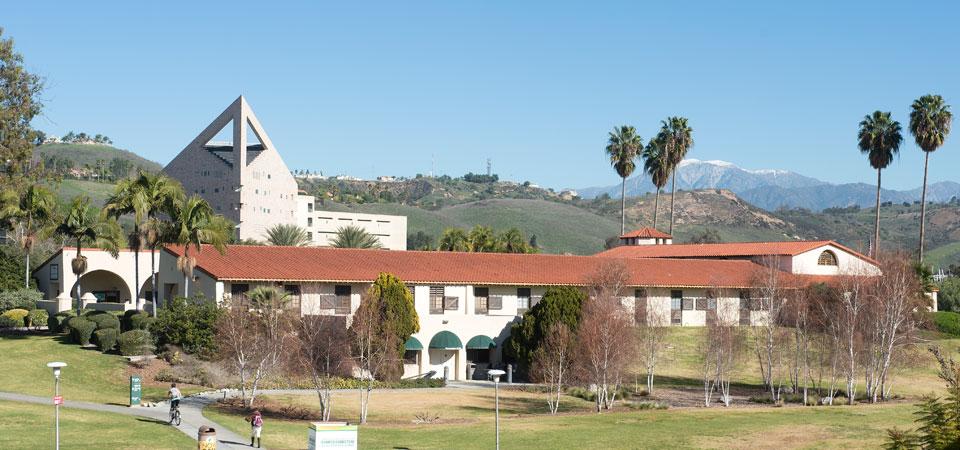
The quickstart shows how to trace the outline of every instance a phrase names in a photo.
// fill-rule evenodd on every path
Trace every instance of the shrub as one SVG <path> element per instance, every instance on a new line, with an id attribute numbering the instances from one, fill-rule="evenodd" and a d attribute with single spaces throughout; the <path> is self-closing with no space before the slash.
<path id="1" fill-rule="evenodd" d="M 188 299 L 179 297 L 167 303 L 159 310 L 156 322 L 151 325 L 147 324 L 156 341 L 158 347 L 173 345 L 181 347 L 187 353 L 208 356 L 215 352 L 215 324 L 220 315 L 220 311 L 215 302 L 199 297 Z M 151 318 L 142 320 L 150 322 Z"/>
<path id="2" fill-rule="evenodd" d="M 40 292 L 33 289 L 22 289 L 0 292 L 0 313 L 12 309 L 20 309 L 31 310 L 37 307 L 36 302 L 42 299 L 43 296 Z"/>
<path id="3" fill-rule="evenodd" d="M 147 354 L 150 350 L 151 344 L 151 336 L 149 332 L 145 330 L 130 330 L 119 335 L 118 344 L 120 353 L 125 356 L 130 356 Z"/>
<path id="4" fill-rule="evenodd" d="M 115 315 L 105 312 L 98 314 L 89 314 L 86 318 L 96 324 L 96 330 L 107 329 L 116 329 L 119 333 L 120 326 L 120 322 Z"/>
<path id="5" fill-rule="evenodd" d="M 17 325 L 13 325 L 16 327 L 21 327 L 25 326 L 25 321 L 29 311 L 25 309 L 21 309 L 17 308 L 8 310 L 1 315 L 7 317 L 13 320 Z"/>
<path id="6" fill-rule="evenodd" d="M 113 349 L 116 345 L 119 333 L 118 329 L 112 328 L 102 328 L 104 329 L 99 329 L 94 332 L 93 339 L 99 350 L 105 353 Z"/>
<path id="7" fill-rule="evenodd" d="M 152 323 L 152 318 L 146 312 L 131 310 L 126 313 L 134 312 L 131 314 L 125 314 L 124 319 L 125 323 L 124 327 L 125 331 L 134 330 L 147 330 L 149 323 Z"/>
<path id="8" fill-rule="evenodd" d="M 958 313 L 947 311 L 939 311 L 937 312 L 932 312 L 929 317 L 932 322 L 940 332 L 960 337 L 960 313 Z"/>
<path id="9" fill-rule="evenodd" d="M 76 313 L 72 310 L 68 310 L 66 311 L 62 311 L 48 317 L 47 322 L 48 330 L 53 333 L 62 333 L 66 331 L 66 321 L 71 318 L 76 316 Z"/>
<path id="10" fill-rule="evenodd" d="M 29 312 L 26 319 L 26 326 L 35 328 L 46 324 L 49 316 L 47 311 L 43 309 L 34 309 Z"/>
<path id="11" fill-rule="evenodd" d="M 539 303 L 531 307 L 523 316 L 522 320 L 511 325 L 511 333 L 504 347 L 505 359 L 519 363 L 517 368 L 521 375 L 528 371 L 534 353 L 539 349 L 543 339 L 549 332 L 551 326 L 556 323 L 563 323 L 572 331 L 577 331 L 580 321 L 583 302 L 586 298 L 586 294 L 582 289 L 571 287 L 553 287 L 547 289 Z"/>
<path id="12" fill-rule="evenodd" d="M 92 335 L 96 328 L 96 323 L 83 317 L 72 317 L 67 321 L 67 325 L 72 341 L 84 346 L 89 345 Z"/>
<path id="13" fill-rule="evenodd" d="M 17 327 L 18 323 L 16 320 L 6 316 L 0 315 L 0 329 Z"/>

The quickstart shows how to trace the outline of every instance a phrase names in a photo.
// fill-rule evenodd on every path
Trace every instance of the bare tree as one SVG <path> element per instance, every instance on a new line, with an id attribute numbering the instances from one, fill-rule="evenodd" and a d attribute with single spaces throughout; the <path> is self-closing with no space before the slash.
<path id="1" fill-rule="evenodd" d="M 834 299 L 837 305 L 833 312 L 837 325 L 842 351 L 842 372 L 845 378 L 848 404 L 852 405 L 855 399 L 857 387 L 856 375 L 858 362 L 862 346 L 861 325 L 869 301 L 868 296 L 868 278 L 858 273 L 842 275 L 839 279 L 839 288 Z"/>
<path id="2" fill-rule="evenodd" d="M 646 321 L 640 321 L 636 323 L 637 346 L 637 354 L 640 362 L 646 371 L 646 388 L 648 393 L 652 393 L 654 386 L 654 376 L 656 367 L 660 363 L 666 348 L 667 338 L 667 328 L 658 324 L 650 324 Z"/>
<path id="3" fill-rule="evenodd" d="M 251 367 L 256 359 L 259 346 L 260 333 L 257 324 L 257 317 L 250 309 L 248 304 L 240 296 L 224 297 L 224 310 L 218 319 L 216 325 L 216 339 L 222 360 L 228 364 L 232 370 L 239 378 L 241 397 L 245 403 L 249 403 L 247 394 Z"/>
<path id="4" fill-rule="evenodd" d="M 700 345 L 701 366 L 704 385 L 704 406 L 709 407 L 712 401 L 713 393 L 718 392 L 721 400 L 725 406 L 729 406 L 731 401 L 730 388 L 732 375 L 737 366 L 741 361 L 744 347 L 743 342 L 743 335 L 740 327 L 720 322 L 710 322 L 702 329 Z"/>
<path id="5" fill-rule="evenodd" d="M 289 294 L 276 287 L 261 287 L 253 290 L 249 293 L 250 304 L 256 317 L 255 329 L 259 336 L 256 342 L 254 364 L 252 374 L 252 383 L 248 407 L 252 408 L 261 381 L 283 365 L 289 349 L 294 347 L 294 322 L 293 317 L 294 313 L 286 308 L 289 301 Z"/>
<path id="6" fill-rule="evenodd" d="M 811 303 L 811 309 L 814 328 L 819 332 L 812 334 L 817 360 L 817 378 L 815 383 L 818 393 L 824 404 L 832 404 L 837 392 L 843 357 L 844 329 L 840 310 L 841 306 L 837 299 L 839 295 L 838 288 L 824 285 L 811 286 L 808 298 Z"/>
<path id="7" fill-rule="evenodd" d="M 603 263 L 587 282 L 591 294 L 584 305 L 577 338 L 578 344 L 577 365 L 584 380 L 594 387 L 596 394 L 596 407 L 598 413 L 603 409 L 611 409 L 616 399 L 617 388 L 621 386 L 623 374 L 630 361 L 634 360 L 634 348 L 635 340 L 631 338 L 633 320 L 630 313 L 622 304 L 621 296 L 629 277 L 625 265 L 619 262 Z"/>
<path id="8" fill-rule="evenodd" d="M 751 308 L 765 312 L 751 329 L 753 335 L 752 340 L 754 352 L 758 360 L 763 382 L 771 396 L 771 400 L 775 403 L 780 402 L 784 378 L 784 349 L 786 341 L 786 333 L 782 325 L 785 293 L 789 287 L 786 273 L 780 270 L 776 259 L 771 257 L 764 261 L 764 267 L 754 275 L 756 289 L 751 297 Z"/>
<path id="9" fill-rule="evenodd" d="M 332 410 L 331 382 L 336 376 L 344 374 L 350 365 L 350 341 L 347 335 L 345 319 L 341 317 L 326 315 L 311 315 L 303 317 L 299 320 L 297 330 L 298 346 L 296 356 L 296 362 L 299 367 L 309 373 L 315 390 L 318 396 L 321 416 L 321 420 L 330 421 Z"/>
<path id="10" fill-rule="evenodd" d="M 376 380 L 382 373 L 390 370 L 399 360 L 399 343 L 396 333 L 388 329 L 390 322 L 384 321 L 380 310 L 373 305 L 373 300 L 365 293 L 360 305 L 354 315 L 350 330 L 353 343 L 353 356 L 362 381 L 359 387 L 360 395 L 360 424 L 366 424 L 370 399 Z"/>
<path id="11" fill-rule="evenodd" d="M 813 307 L 811 297 L 811 288 L 796 285 L 788 293 L 788 298 L 784 310 L 785 322 L 792 327 L 793 341 L 793 356 L 790 362 L 790 381 L 793 392 L 802 392 L 804 405 L 808 405 L 808 391 L 812 378 L 810 359 L 811 359 L 811 334 L 814 333 L 812 321 Z"/>
<path id="12" fill-rule="evenodd" d="M 548 384 L 548 397 L 547 402 L 551 414 L 556 414 L 562 395 L 564 384 L 569 377 L 569 373 L 574 357 L 575 346 L 574 335 L 565 324 L 559 322 L 549 327 L 549 332 L 541 345 L 534 354 L 531 373 L 535 381 Z"/>

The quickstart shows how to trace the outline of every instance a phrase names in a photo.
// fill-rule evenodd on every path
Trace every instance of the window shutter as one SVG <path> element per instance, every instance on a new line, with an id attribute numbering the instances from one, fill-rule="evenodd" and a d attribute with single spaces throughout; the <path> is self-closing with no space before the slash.
<path id="1" fill-rule="evenodd" d="M 696 309 L 699 310 L 704 310 L 708 309 L 708 303 L 706 298 L 697 298 L 696 301 Z"/>
<path id="2" fill-rule="evenodd" d="M 444 287 L 442 286 L 430 286 L 430 295 L 433 296 L 443 296 L 444 294 Z"/>
<path id="3" fill-rule="evenodd" d="M 693 310 L 694 308 L 694 299 L 690 298 L 686 298 L 682 299 L 682 309 L 685 310 Z"/>
<path id="4" fill-rule="evenodd" d="M 458 309 L 458 297 L 450 296 L 446 296 L 443 301 L 444 303 L 444 309 L 449 310 L 454 310 Z"/>
<path id="5" fill-rule="evenodd" d="M 490 295 L 489 298 L 488 308 L 491 310 L 501 310 L 503 306 L 503 295 Z"/>

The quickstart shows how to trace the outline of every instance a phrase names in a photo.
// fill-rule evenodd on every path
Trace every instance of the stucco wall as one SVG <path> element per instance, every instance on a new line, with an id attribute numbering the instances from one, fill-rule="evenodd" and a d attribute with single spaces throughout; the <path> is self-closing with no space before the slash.
<path id="1" fill-rule="evenodd" d="M 135 272 L 139 272 L 140 291 L 150 286 L 151 265 L 149 252 L 140 252 L 139 261 L 139 271 L 136 271 L 135 252 L 121 250 L 116 260 L 107 252 L 96 249 L 83 249 L 80 253 L 87 258 L 88 271 L 81 277 L 81 294 L 95 290 L 103 289 L 120 290 L 121 301 L 131 301 L 135 291 Z M 38 281 L 38 288 L 46 300 L 53 300 L 62 292 L 70 290 L 70 295 L 76 296 L 74 289 L 77 278 L 72 271 L 71 261 L 75 258 L 76 248 L 65 248 L 61 252 L 37 268 L 32 275 Z M 101 276 L 102 272 L 116 275 L 118 282 L 110 277 Z M 50 278 L 54 270 L 59 273 L 55 280 Z M 85 276 L 89 283 L 83 283 Z M 159 255 L 155 258 L 159 265 Z M 52 269 L 55 264 L 57 269 Z"/>
<path id="2" fill-rule="evenodd" d="M 329 246 L 337 231 L 340 227 L 351 226 L 359 227 L 377 237 L 383 247 L 392 250 L 407 250 L 407 217 L 403 216 L 329 211 L 313 209 L 314 196 L 297 195 L 297 201 L 298 216 L 297 223 L 309 232 L 312 239 L 312 245 L 321 246 Z"/>
<path id="3" fill-rule="evenodd" d="M 857 257 L 850 253 L 838 247 L 831 245 L 826 245 L 792 257 L 791 265 L 793 273 L 799 274 L 816 275 L 840 275 L 844 274 L 855 275 L 879 275 L 879 269 L 873 264 Z M 819 265 L 818 260 L 822 252 L 829 250 L 836 255 L 838 264 L 835 266 Z"/>

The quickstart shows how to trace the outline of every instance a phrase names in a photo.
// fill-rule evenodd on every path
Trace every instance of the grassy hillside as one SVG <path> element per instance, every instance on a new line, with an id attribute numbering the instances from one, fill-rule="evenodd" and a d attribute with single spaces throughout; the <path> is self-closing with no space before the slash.
<path id="1" fill-rule="evenodd" d="M 134 170 L 138 167 L 151 172 L 159 171 L 163 167 L 158 163 L 147 159 L 127 150 L 119 149 L 108 145 L 90 144 L 45 144 L 34 149 L 34 159 L 44 160 L 51 155 L 56 155 L 67 158 L 73 162 L 75 167 L 82 167 L 86 165 L 95 166 L 98 160 L 102 160 L 107 163 L 114 158 L 118 157 L 131 161 Z"/>
<path id="2" fill-rule="evenodd" d="M 64 179 L 60 183 L 52 185 L 50 188 L 56 192 L 61 203 L 66 204 L 71 201 L 74 197 L 81 194 L 85 194 L 91 198 L 92 204 L 99 207 L 103 205 L 107 197 L 113 193 L 116 185 L 112 183 L 105 183 L 90 181 L 70 179 Z"/>

